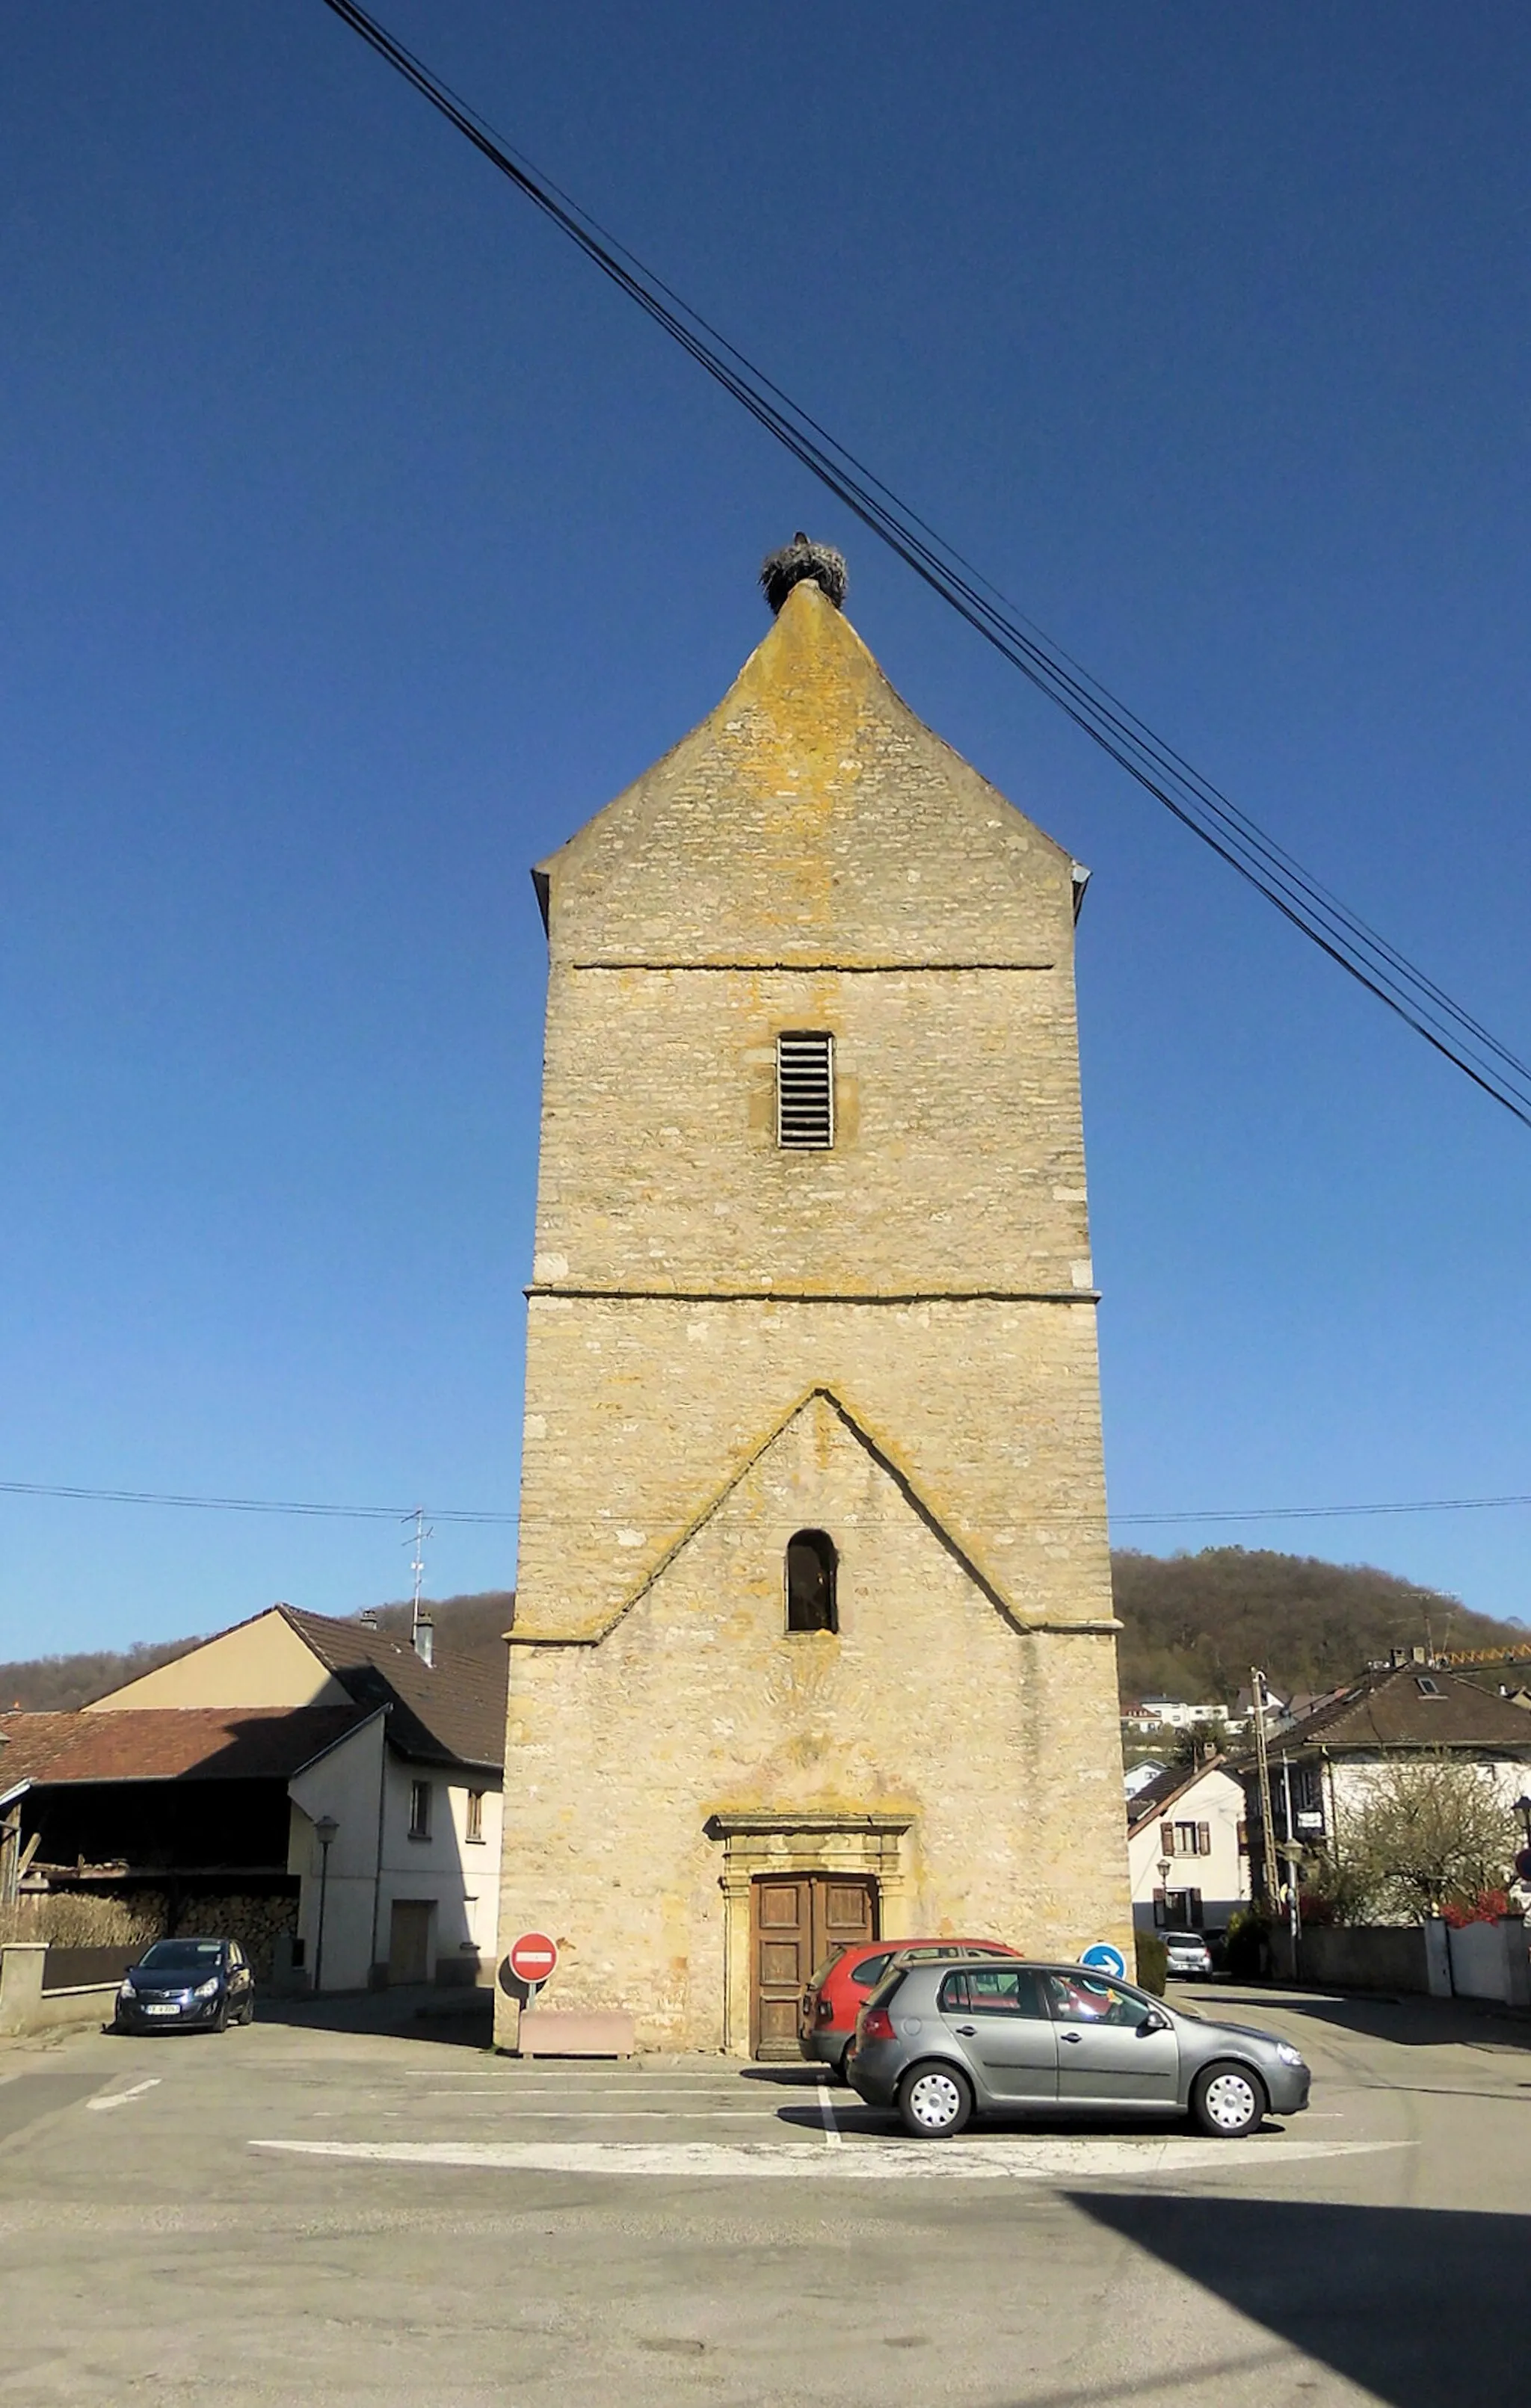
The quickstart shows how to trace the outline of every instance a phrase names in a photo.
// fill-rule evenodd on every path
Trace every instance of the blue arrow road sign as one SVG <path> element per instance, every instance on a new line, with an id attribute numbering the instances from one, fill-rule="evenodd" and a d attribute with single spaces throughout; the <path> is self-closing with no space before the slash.
<path id="1" fill-rule="evenodd" d="M 1120 1979 L 1125 1977 L 1127 1968 L 1122 1953 L 1110 1943 L 1099 1942 L 1090 1945 L 1081 1952 L 1079 1963 L 1102 1973 Z"/>

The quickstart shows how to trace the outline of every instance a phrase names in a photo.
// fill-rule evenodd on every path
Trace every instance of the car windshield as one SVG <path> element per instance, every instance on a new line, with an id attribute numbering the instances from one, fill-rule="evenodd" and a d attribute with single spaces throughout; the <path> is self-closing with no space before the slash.
<path id="1" fill-rule="evenodd" d="M 216 1941 L 186 1940 L 169 1940 L 153 1943 L 139 1962 L 144 1970 L 181 1971 L 203 1971 L 217 1963 L 221 1956 L 223 1943 Z"/>

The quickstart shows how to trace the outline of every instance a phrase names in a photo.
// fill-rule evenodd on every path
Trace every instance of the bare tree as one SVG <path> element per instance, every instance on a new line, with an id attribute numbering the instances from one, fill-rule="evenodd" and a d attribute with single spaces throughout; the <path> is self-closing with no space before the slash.
<path id="1" fill-rule="evenodd" d="M 1357 1920 L 1416 1919 L 1435 1915 L 1452 1899 L 1468 1899 L 1507 1884 L 1517 1837 L 1516 1818 L 1497 1789 L 1493 1769 L 1444 1754 L 1393 1757 L 1381 1769 L 1363 1802 L 1345 1814 L 1334 1883 Z"/>

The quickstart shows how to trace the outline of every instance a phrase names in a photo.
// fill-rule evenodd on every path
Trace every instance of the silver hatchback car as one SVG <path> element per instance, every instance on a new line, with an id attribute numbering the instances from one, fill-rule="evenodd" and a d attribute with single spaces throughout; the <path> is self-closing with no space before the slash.
<path id="1" fill-rule="evenodd" d="M 1182 2014 L 1147 1993 L 1077 1965 L 998 1964 L 991 1959 L 930 1965 L 895 1960 L 861 2011 L 845 2066 L 846 2080 L 869 2105 L 897 2108 L 907 2132 L 925 2138 L 960 2133 L 973 2114 L 1047 2115 L 1097 2110 L 1141 2117 L 1188 2116 L 1207 2135 L 1238 2139 L 1258 2128 L 1268 2111 L 1287 2116 L 1307 2107 L 1311 2076 L 1300 2052 L 1274 2035 Z"/>

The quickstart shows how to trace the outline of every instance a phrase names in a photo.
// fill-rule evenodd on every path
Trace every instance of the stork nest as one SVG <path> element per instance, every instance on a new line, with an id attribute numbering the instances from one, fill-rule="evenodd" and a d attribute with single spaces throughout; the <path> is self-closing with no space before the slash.
<path id="1" fill-rule="evenodd" d="M 849 582 L 845 556 L 833 547 L 812 540 L 800 530 L 789 544 L 770 555 L 762 565 L 758 579 L 772 611 L 778 614 L 790 590 L 801 581 L 813 580 L 838 609 L 843 608 Z"/>

